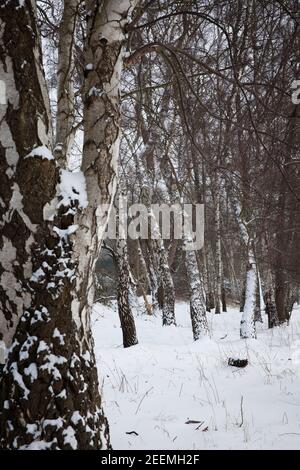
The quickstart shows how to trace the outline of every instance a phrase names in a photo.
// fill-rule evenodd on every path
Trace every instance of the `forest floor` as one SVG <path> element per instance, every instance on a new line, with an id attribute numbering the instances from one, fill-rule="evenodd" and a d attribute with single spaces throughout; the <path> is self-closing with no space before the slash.
<path id="1" fill-rule="evenodd" d="M 96 354 L 104 400 L 103 405 L 110 424 L 111 440 L 114 449 L 300 449 L 300 306 L 294 310 L 290 325 L 268 330 L 266 322 L 258 325 L 258 340 L 239 340 L 240 312 L 232 307 L 229 312 L 218 315 L 208 314 L 212 337 L 193 342 L 188 303 L 178 303 L 176 307 L 178 327 L 161 327 L 161 319 L 144 315 L 135 315 L 139 345 L 126 349 L 122 348 L 122 337 L 116 307 L 108 308 L 96 303 L 93 317 Z M 248 358 L 250 364 L 243 369 L 227 366 L 228 357 Z"/>

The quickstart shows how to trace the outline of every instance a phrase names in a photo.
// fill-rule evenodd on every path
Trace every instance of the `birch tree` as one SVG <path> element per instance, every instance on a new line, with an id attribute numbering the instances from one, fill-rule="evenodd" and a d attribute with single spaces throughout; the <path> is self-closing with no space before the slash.
<path id="1" fill-rule="evenodd" d="M 216 251 L 215 255 L 216 259 L 216 286 L 215 309 L 215 313 L 219 315 L 221 311 L 222 295 L 222 263 L 221 240 L 221 219 L 220 221 L 221 215 L 220 207 L 221 191 L 221 184 L 219 175 L 217 175 L 216 180 L 215 208 L 215 224 L 216 246 Z"/>
<path id="2" fill-rule="evenodd" d="M 132 276 L 130 270 L 128 255 L 126 224 L 124 209 L 122 206 L 122 202 L 124 195 L 122 192 L 119 201 L 115 204 L 117 223 L 117 235 L 115 256 L 118 274 L 118 283 L 117 296 L 118 310 L 123 336 L 123 344 L 124 348 L 136 345 L 138 342 L 134 317 L 130 300 L 131 292 L 134 288 L 132 280 Z M 119 212 L 119 204 L 121 206 Z"/>
<path id="3" fill-rule="evenodd" d="M 73 83 L 74 61 L 74 56 L 75 30 L 80 0 L 64 0 L 64 6 L 62 18 L 59 28 L 58 58 L 57 77 L 57 103 L 56 126 L 56 135 L 54 153 L 56 160 L 62 168 L 67 166 L 74 139 L 74 87 Z"/>
<path id="4" fill-rule="evenodd" d="M 2 338 L 10 349 L 0 386 L 0 440 L 2 448 L 77 449 L 97 449 L 110 447 L 108 426 L 101 405 L 90 324 L 90 316 L 93 299 L 93 273 L 110 206 L 115 192 L 120 120 L 119 87 L 124 51 L 124 28 L 134 2 L 113 0 L 101 2 L 89 1 L 87 7 L 87 37 L 85 47 L 86 74 L 84 96 L 84 141 L 82 171 L 76 173 L 60 170 L 52 154 L 52 139 L 47 92 L 43 71 L 34 0 L 26 0 L 21 3 L 11 0 L 0 7 L 1 33 L 0 39 L 1 79 L 6 83 L 7 101 L 1 108 L 1 236 L 0 243 L 1 285 L 0 292 L 1 312 L 0 321 Z"/>
<path id="5" fill-rule="evenodd" d="M 190 313 L 193 335 L 195 341 L 209 334 L 208 324 L 206 314 L 206 302 L 203 281 L 200 272 L 198 268 L 196 254 L 194 250 L 188 249 L 185 251 L 185 263 L 190 292 Z M 188 248 L 188 245 L 193 241 L 188 235 L 184 241 L 185 248 Z"/>

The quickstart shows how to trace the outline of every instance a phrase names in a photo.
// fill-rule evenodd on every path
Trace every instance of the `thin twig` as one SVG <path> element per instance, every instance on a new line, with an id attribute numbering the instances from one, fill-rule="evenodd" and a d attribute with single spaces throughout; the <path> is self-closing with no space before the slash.
<path id="1" fill-rule="evenodd" d="M 242 427 L 244 421 L 243 406 L 243 396 L 241 396 L 241 402 L 240 406 L 241 414 L 241 422 L 239 426 L 240 427 Z"/>
<path id="2" fill-rule="evenodd" d="M 143 401 L 148 394 L 153 388 L 153 385 L 143 396 L 135 412 L 135 414 L 137 414 Z"/>

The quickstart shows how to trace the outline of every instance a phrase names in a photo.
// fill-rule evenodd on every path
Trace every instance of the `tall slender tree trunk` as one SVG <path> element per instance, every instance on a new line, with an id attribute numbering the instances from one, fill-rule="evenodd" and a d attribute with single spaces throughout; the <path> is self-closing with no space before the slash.
<path id="1" fill-rule="evenodd" d="M 138 344 L 135 323 L 130 301 L 130 292 L 132 288 L 129 262 L 128 257 L 127 239 L 124 227 L 125 221 L 122 212 L 117 211 L 117 218 L 118 236 L 116 244 L 116 251 L 115 256 L 117 265 L 118 277 L 117 299 L 118 305 L 118 310 L 123 336 L 123 346 L 126 348 Z"/>
<path id="2" fill-rule="evenodd" d="M 299 103 L 294 105 L 287 122 L 286 142 L 288 151 L 287 155 L 284 153 L 285 177 L 281 179 L 278 205 L 278 217 L 275 237 L 276 255 L 275 280 L 275 299 L 279 322 L 283 323 L 289 320 L 290 310 L 289 300 L 290 282 L 287 275 L 286 265 L 288 260 L 291 255 L 291 246 L 292 234 L 286 230 L 294 221 L 294 213 L 291 207 L 295 208 L 295 202 L 294 195 L 292 195 L 287 186 L 287 182 L 291 179 L 291 172 L 296 171 L 289 164 L 292 160 L 297 158 L 298 154 L 299 140 L 299 112 L 300 108 Z M 283 151 L 286 152 L 286 147 Z"/>
<path id="3" fill-rule="evenodd" d="M 209 332 L 206 314 L 206 303 L 203 280 L 198 267 L 195 250 L 185 250 L 185 263 L 186 269 L 190 292 L 190 312 L 193 335 L 195 341 L 208 334 Z M 192 241 L 187 236 L 184 241 L 185 247 Z"/>
<path id="4" fill-rule="evenodd" d="M 137 252 L 139 269 L 139 273 L 138 284 L 142 292 L 142 294 L 147 314 L 150 315 L 153 313 L 153 309 L 151 304 L 149 302 L 147 296 L 149 287 L 151 291 L 151 284 L 147 270 L 147 266 L 145 260 L 142 250 L 140 242 L 140 240 L 138 240 L 138 245 Z M 139 279 L 142 278 L 142 280 Z"/>
<path id="5" fill-rule="evenodd" d="M 73 50 L 74 46 L 76 22 L 78 14 L 79 0 L 64 0 L 64 8 L 61 22 L 59 28 L 58 58 L 57 79 L 57 104 L 56 127 L 56 135 L 54 153 L 56 160 L 61 167 L 66 167 L 69 160 L 71 150 L 74 138 L 73 128 L 75 119 L 74 112 L 74 94 L 73 77 L 72 77 L 74 66 Z"/>
<path id="6" fill-rule="evenodd" d="M 274 289 L 272 283 L 269 285 L 264 297 L 265 303 L 265 310 L 268 317 L 268 328 L 272 328 L 279 325 L 279 320 L 277 312 L 275 300 Z"/>
<path id="7" fill-rule="evenodd" d="M 227 312 L 227 308 L 226 295 L 226 291 L 224 285 L 222 288 L 222 310 L 223 312 Z"/>
<path id="8" fill-rule="evenodd" d="M 246 295 L 246 276 L 245 279 L 242 280 L 243 283 L 242 288 L 240 299 L 240 312 L 242 312 L 244 311 Z"/>
<path id="9" fill-rule="evenodd" d="M 0 79 L 5 85 L 6 94 L 5 101 L 0 107 L 0 193 L 1 197 L 0 212 L 0 339 L 4 340 L 6 347 L 10 347 L 20 317 L 31 304 L 32 292 L 26 287 L 33 271 L 31 256 L 32 246 L 37 236 L 38 224 L 41 218 L 44 204 L 54 196 L 58 175 L 53 161 L 46 158 L 26 158 L 34 148 L 37 155 L 43 153 L 51 155 L 46 149 L 50 147 L 52 134 L 49 102 L 42 67 L 39 38 L 35 20 L 34 6 L 32 2 L 27 1 L 22 8 L 16 10 L 11 1 L 1 5 L 0 12 L 1 27 L 0 32 Z"/>
<path id="10" fill-rule="evenodd" d="M 243 185 L 242 200 L 243 205 L 233 194 L 232 201 L 240 233 L 241 240 L 245 247 L 247 263 L 246 266 L 246 273 L 244 286 L 242 294 L 241 305 L 240 311 L 242 312 L 242 315 L 240 327 L 240 334 L 241 338 L 256 338 L 255 313 L 257 305 L 258 285 L 258 274 L 254 250 L 254 238 L 248 221 L 250 217 L 249 198 L 249 183 L 246 179 Z"/>
<path id="11" fill-rule="evenodd" d="M 215 257 L 216 271 L 216 286 L 215 307 L 215 314 L 221 314 L 222 294 L 222 264 L 221 241 L 221 234 L 220 211 L 220 179 L 218 176 L 216 186 L 215 218 L 215 225 L 216 247 Z"/>
<path id="12" fill-rule="evenodd" d="M 213 259 L 211 250 L 211 246 L 207 245 L 207 248 L 203 247 L 203 258 L 205 255 L 207 270 L 206 268 L 207 278 L 206 303 L 206 308 L 209 312 L 215 309 L 215 298 L 213 284 L 213 276 L 214 276 L 212 268 L 208 268 L 213 266 Z M 199 272 L 201 272 L 200 270 L 199 268 Z"/>
<path id="13" fill-rule="evenodd" d="M 162 322 L 164 326 L 176 325 L 175 310 L 175 293 L 173 281 L 168 258 L 168 253 L 165 247 L 160 231 L 159 224 L 151 207 L 151 192 L 148 186 L 143 186 L 142 201 L 148 208 L 148 216 L 150 225 L 150 229 L 149 233 L 150 239 L 147 244 L 151 259 L 149 264 L 150 270 L 149 272 L 152 285 L 153 303 L 154 309 L 161 306 L 162 314 Z"/>
<path id="14" fill-rule="evenodd" d="M 124 35 L 122 30 L 130 7 L 130 1 L 111 0 L 100 5 L 95 0 L 88 3 L 88 30 L 85 55 L 87 64 L 92 64 L 85 83 L 84 124 L 85 128 L 82 172 L 72 173 L 59 169 L 50 151 L 50 131 L 48 105 L 35 17 L 35 6 L 33 0 L 26 1 L 16 10 L 11 2 L 6 2 L 0 9 L 2 23 L 0 47 L 1 62 L 0 69 L 1 77 L 7 84 L 7 107 L 1 109 L 1 197 L 5 204 L 1 206 L 1 321 L 1 333 L 8 347 L 13 340 L 0 384 L 0 442 L 2 448 L 98 449 L 110 447 L 108 427 L 101 405 L 91 331 L 90 316 L 93 300 L 93 273 L 107 219 L 107 211 L 100 204 L 111 204 L 114 192 L 119 136 L 119 74 L 122 64 Z"/>
<path id="15" fill-rule="evenodd" d="M 225 253 L 226 255 L 227 265 L 229 270 L 230 282 L 231 287 L 232 285 L 232 291 L 233 297 L 236 301 L 240 296 L 240 288 L 235 269 L 234 264 L 234 255 L 232 246 L 227 245 L 223 244 Z M 225 293 L 225 298 L 226 296 L 226 291 Z M 225 301 L 226 303 L 226 298 Z"/>
<path id="16" fill-rule="evenodd" d="M 257 300 L 257 270 L 255 258 L 253 250 L 250 246 L 249 248 L 248 255 L 248 260 L 246 277 L 245 298 L 245 303 L 241 321 L 240 332 L 241 338 L 256 338 L 255 316 L 255 312 Z"/>
<path id="17" fill-rule="evenodd" d="M 286 207 L 287 199 L 285 182 L 283 179 L 280 187 L 281 191 L 279 196 L 278 211 L 279 211 L 278 220 L 277 231 L 275 240 L 276 244 L 276 266 L 274 275 L 275 285 L 275 299 L 276 307 L 279 323 L 283 323 L 287 321 L 286 309 L 287 301 L 287 291 L 288 285 L 286 277 L 285 264 L 286 252 L 288 245 L 288 241 L 284 229 L 286 226 Z"/>
<path id="18" fill-rule="evenodd" d="M 146 240 L 146 255 L 147 263 L 144 257 L 144 259 L 147 268 L 147 272 L 149 276 L 149 282 L 151 297 L 151 308 L 152 314 L 157 315 L 161 313 L 159 305 L 158 294 L 159 284 L 158 259 L 157 253 L 154 253 L 154 249 L 153 245 L 152 240 Z"/>
<path id="19" fill-rule="evenodd" d="M 209 248 L 204 243 L 204 245 L 201 251 L 201 256 L 197 256 L 199 272 L 201 271 L 200 260 L 198 260 L 202 258 L 203 273 L 203 279 L 205 292 L 206 304 L 206 311 L 210 312 L 214 307 L 214 298 L 211 286 L 211 275 L 209 267 L 210 266 L 209 259 Z M 206 228 L 207 217 L 206 210 L 206 193 L 207 195 L 206 184 L 207 179 L 206 176 L 206 172 L 205 161 L 202 161 L 201 175 L 202 181 L 202 196 L 200 185 L 197 189 L 197 202 L 200 203 L 203 201 L 204 207 L 204 224 Z"/>
<path id="20" fill-rule="evenodd" d="M 163 291 L 162 319 L 164 326 L 176 325 L 175 310 L 175 293 L 173 281 L 168 260 L 168 254 L 165 248 L 163 240 L 161 236 L 159 226 L 154 214 L 150 209 L 150 217 L 152 234 L 154 237 L 154 243 L 158 254 L 159 270 L 159 277 Z"/>
<path id="21" fill-rule="evenodd" d="M 261 313 L 261 307 L 262 309 L 261 302 L 261 283 L 260 278 L 259 271 L 257 268 L 257 278 L 256 297 L 255 311 L 254 318 L 255 322 L 259 322 L 263 323 L 263 321 Z"/>

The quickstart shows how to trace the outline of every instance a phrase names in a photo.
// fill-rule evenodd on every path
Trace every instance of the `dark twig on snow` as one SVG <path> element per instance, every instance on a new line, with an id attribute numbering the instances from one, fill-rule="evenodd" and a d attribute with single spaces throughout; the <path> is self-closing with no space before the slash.
<path id="1" fill-rule="evenodd" d="M 246 359 L 239 359 L 229 358 L 228 361 L 228 365 L 236 367 L 243 368 L 247 366 L 248 364 L 248 360 Z"/>

